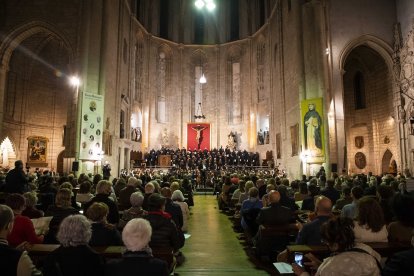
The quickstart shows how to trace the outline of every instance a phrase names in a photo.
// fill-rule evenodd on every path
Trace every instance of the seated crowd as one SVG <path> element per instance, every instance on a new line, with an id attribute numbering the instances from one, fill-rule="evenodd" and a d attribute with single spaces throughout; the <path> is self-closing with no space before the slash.
<path id="1" fill-rule="evenodd" d="M 188 190 L 182 187 L 182 179 L 171 177 L 166 182 L 159 173 L 155 173 L 144 186 L 139 175 L 122 177 L 111 182 L 98 175 L 92 177 L 82 174 L 77 178 L 72 175 L 59 177 L 53 176 L 46 172 L 24 188 L 25 193 L 5 193 L 4 205 L 0 205 L 0 256 L 7 254 L 14 254 L 12 260 L 0 258 L 3 268 L 13 272 L 6 275 L 32 275 L 36 269 L 25 250 L 29 251 L 33 244 L 44 244 L 61 245 L 53 251 L 37 269 L 42 270 L 44 275 L 168 275 L 173 268 L 164 261 L 153 257 L 151 249 L 160 250 L 165 249 L 175 256 L 176 263 L 180 264 L 184 258 L 180 250 L 185 244 L 184 234 L 187 229 L 187 223 L 190 213 L 184 194 L 188 195 Z M 109 246 L 125 246 L 127 251 L 123 255 L 122 260 L 106 260 L 92 248 L 108 247 Z M 32 220 L 44 217 L 50 217 L 48 229 L 44 234 L 37 231 Z M 187 182 L 190 190 L 192 185 Z"/>
<path id="2" fill-rule="evenodd" d="M 408 259 L 400 256 L 401 268 L 397 266 L 392 256 L 387 262 L 377 265 L 377 261 L 381 261 L 381 256 L 367 244 L 379 243 L 400 242 L 402 250 L 409 247 L 410 242 L 414 240 L 414 195 L 406 190 L 406 178 L 401 175 L 396 176 L 388 175 L 381 176 L 350 175 L 344 174 L 340 176 L 333 174 L 333 179 L 327 179 L 322 168 L 318 176 L 290 182 L 287 178 L 275 177 L 268 174 L 233 174 L 223 178 L 221 192 L 218 196 L 219 207 L 230 215 L 235 224 L 235 230 L 242 233 L 251 245 L 257 255 L 275 260 L 287 262 L 288 258 L 286 248 L 292 244 L 315 246 L 327 245 L 333 255 L 341 255 L 321 262 L 312 254 L 305 255 L 309 265 L 308 270 L 313 268 L 317 275 L 325 275 L 342 272 L 348 275 L 380 275 L 380 270 L 385 275 L 413 275 L 414 268 Z M 294 266 L 294 272 L 298 275 L 305 275 L 305 271 L 302 267 Z M 336 265 L 341 257 L 343 262 L 354 262 L 356 255 L 359 260 L 351 265 Z M 405 253 L 405 257 L 410 256 L 414 261 L 414 248 Z"/>
<path id="3" fill-rule="evenodd" d="M 178 259 L 182 258 L 180 250 L 185 244 L 184 233 L 187 229 L 190 201 L 192 194 L 192 173 L 172 169 L 168 173 L 152 170 L 138 170 L 129 175 L 112 181 L 104 180 L 101 175 L 90 176 L 82 174 L 77 178 L 72 175 L 59 177 L 46 173 L 32 179 L 25 193 L 9 193 L 4 205 L 0 205 L 0 254 L 9 256 L 2 265 L 11 271 L 31 271 L 35 268 L 24 250 L 30 248 L 30 244 L 47 243 L 61 245 L 49 255 L 41 268 L 45 275 L 124 275 L 167 275 L 169 272 L 165 262 L 152 257 L 152 248 L 171 248 Z M 221 169 L 218 176 L 212 180 L 216 188 L 219 208 L 226 211 L 231 210 L 236 222 L 260 254 L 283 261 L 288 261 L 287 245 L 294 243 L 312 246 L 327 245 L 333 256 L 322 261 L 312 254 L 306 254 L 307 261 L 317 275 L 333 274 L 341 271 L 348 275 L 379 275 L 381 270 L 384 275 L 411 275 L 413 267 L 407 260 L 413 260 L 414 249 L 395 254 L 384 263 L 380 255 L 366 243 L 378 242 L 382 243 L 397 242 L 408 244 L 413 239 L 414 221 L 414 197 L 407 191 L 404 176 L 340 175 L 333 174 L 333 179 L 327 179 L 323 169 L 314 177 L 291 181 L 268 170 L 239 168 Z M 121 259 L 106 261 L 89 246 L 118 246 L 123 245 L 127 250 Z M 38 218 L 43 215 L 51 217 L 48 233 L 37 233 L 30 218 Z M 293 265 L 294 272 L 298 275 L 306 275 L 305 268 Z M 354 265 L 338 265 L 341 259 Z M 272 240 L 276 232 L 277 240 Z"/>

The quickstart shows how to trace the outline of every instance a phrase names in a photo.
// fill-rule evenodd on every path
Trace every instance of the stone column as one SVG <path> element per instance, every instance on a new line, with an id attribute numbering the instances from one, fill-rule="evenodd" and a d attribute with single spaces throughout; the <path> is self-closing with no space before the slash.
<path id="1" fill-rule="evenodd" d="M 3 128 L 4 108 L 4 102 L 6 90 L 7 78 L 7 73 L 9 69 L 8 66 L 6 66 L 2 64 L 0 64 L 0 138 L 4 137 L 3 136 Z"/>

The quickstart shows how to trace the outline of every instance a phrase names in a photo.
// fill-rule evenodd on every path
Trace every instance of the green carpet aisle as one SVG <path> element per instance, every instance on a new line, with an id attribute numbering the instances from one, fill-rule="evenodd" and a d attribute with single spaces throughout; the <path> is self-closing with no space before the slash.
<path id="1" fill-rule="evenodd" d="M 186 240 L 186 244 L 182 250 L 186 258 L 186 262 L 181 266 L 176 268 L 176 272 L 179 276 L 188 275 L 247 275 L 251 276 L 256 275 L 270 275 L 266 272 L 255 268 L 254 264 L 250 262 L 242 246 L 237 238 L 237 234 L 233 231 L 231 223 L 227 216 L 219 211 L 217 207 L 217 202 L 214 196 L 210 195 L 196 195 L 194 199 L 196 205 L 191 210 L 192 215 L 189 222 L 189 233 L 192 236 Z"/>

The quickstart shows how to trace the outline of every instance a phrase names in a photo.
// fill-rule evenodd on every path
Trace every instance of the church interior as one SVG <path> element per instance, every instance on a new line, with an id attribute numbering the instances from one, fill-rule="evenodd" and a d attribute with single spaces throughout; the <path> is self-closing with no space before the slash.
<path id="1" fill-rule="evenodd" d="M 104 161 L 108 161 L 116 172 L 133 168 L 152 148 L 191 149 L 195 144 L 189 124 L 208 123 L 202 150 L 229 146 L 229 134 L 236 136 L 235 150 L 260 153 L 260 165 L 267 159 L 285 170 L 291 180 L 304 174 L 314 175 L 322 165 L 329 172 L 369 173 L 379 174 L 412 171 L 412 57 L 412 1 L 375 1 L 373 10 L 370 1 L 280 1 L 273 0 L 253 1 L 219 1 L 213 12 L 197 10 L 192 1 L 157 1 L 83 1 L 57 2 L 54 6 L 47 1 L 25 3 L 2 0 L 0 94 L 2 109 L 0 113 L 1 167 L 13 167 L 14 160 L 23 160 L 31 169 L 44 168 L 60 173 L 70 172 L 75 161 L 82 172 L 98 172 Z M 89 134 L 84 140 L 81 130 L 91 131 L 88 125 L 85 130 L 81 120 L 86 94 L 99 95 L 100 136 L 91 143 Z M 307 148 L 304 117 L 308 108 L 305 101 L 314 101 L 321 120 L 318 128 L 320 148 L 316 151 Z M 40 144 L 45 152 L 37 159 L 33 146 Z M 206 83 L 199 82 L 202 75 Z"/>
<path id="2" fill-rule="evenodd" d="M 24 1 L 0 0 L 0 185 L 19 159 L 27 176 L 48 173 L 53 177 L 103 174 L 111 179 L 133 176 L 135 172 L 158 171 L 160 178 L 172 171 L 200 174 L 201 185 L 193 174 L 194 186 L 205 188 L 207 178 L 220 205 L 205 199 L 207 190 L 194 197 L 204 209 L 190 209 L 193 213 L 189 226 L 193 241 L 181 249 L 188 261 L 177 275 L 265 275 L 275 273 L 272 268 L 258 269 L 251 264 L 234 263 L 231 269 L 203 270 L 204 260 L 215 256 L 193 254 L 213 246 L 196 237 L 203 234 L 202 219 L 215 212 L 221 215 L 208 225 L 208 232 L 231 222 L 226 217 L 230 211 L 233 224 L 242 202 L 232 202 L 225 191 L 224 177 L 237 178 L 233 174 L 245 170 L 257 173 L 257 179 L 264 178 L 287 184 L 302 180 L 310 186 L 315 176 L 319 188 L 321 172 L 326 177 L 323 183 L 339 176 L 350 176 L 351 182 L 361 176 L 376 177 L 390 184 L 391 179 L 404 180 L 405 192 L 410 193 L 414 186 L 411 176 L 414 171 L 414 0 L 96 0 L 60 0 Z M 228 249 L 218 255 L 241 254 L 237 262 L 246 258 L 239 244 L 212 236 L 215 251 L 221 246 Z M 222 267 L 218 259 L 210 265 Z M 221 186 L 216 190 L 215 176 Z"/>

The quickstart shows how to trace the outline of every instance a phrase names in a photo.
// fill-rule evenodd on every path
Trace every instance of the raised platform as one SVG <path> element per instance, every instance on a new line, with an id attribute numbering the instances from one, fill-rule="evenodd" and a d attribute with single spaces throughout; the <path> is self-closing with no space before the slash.
<path id="1" fill-rule="evenodd" d="M 209 195 L 214 195 L 214 189 L 211 187 L 204 187 L 206 188 L 199 187 L 201 188 L 196 188 L 194 194 Z"/>

